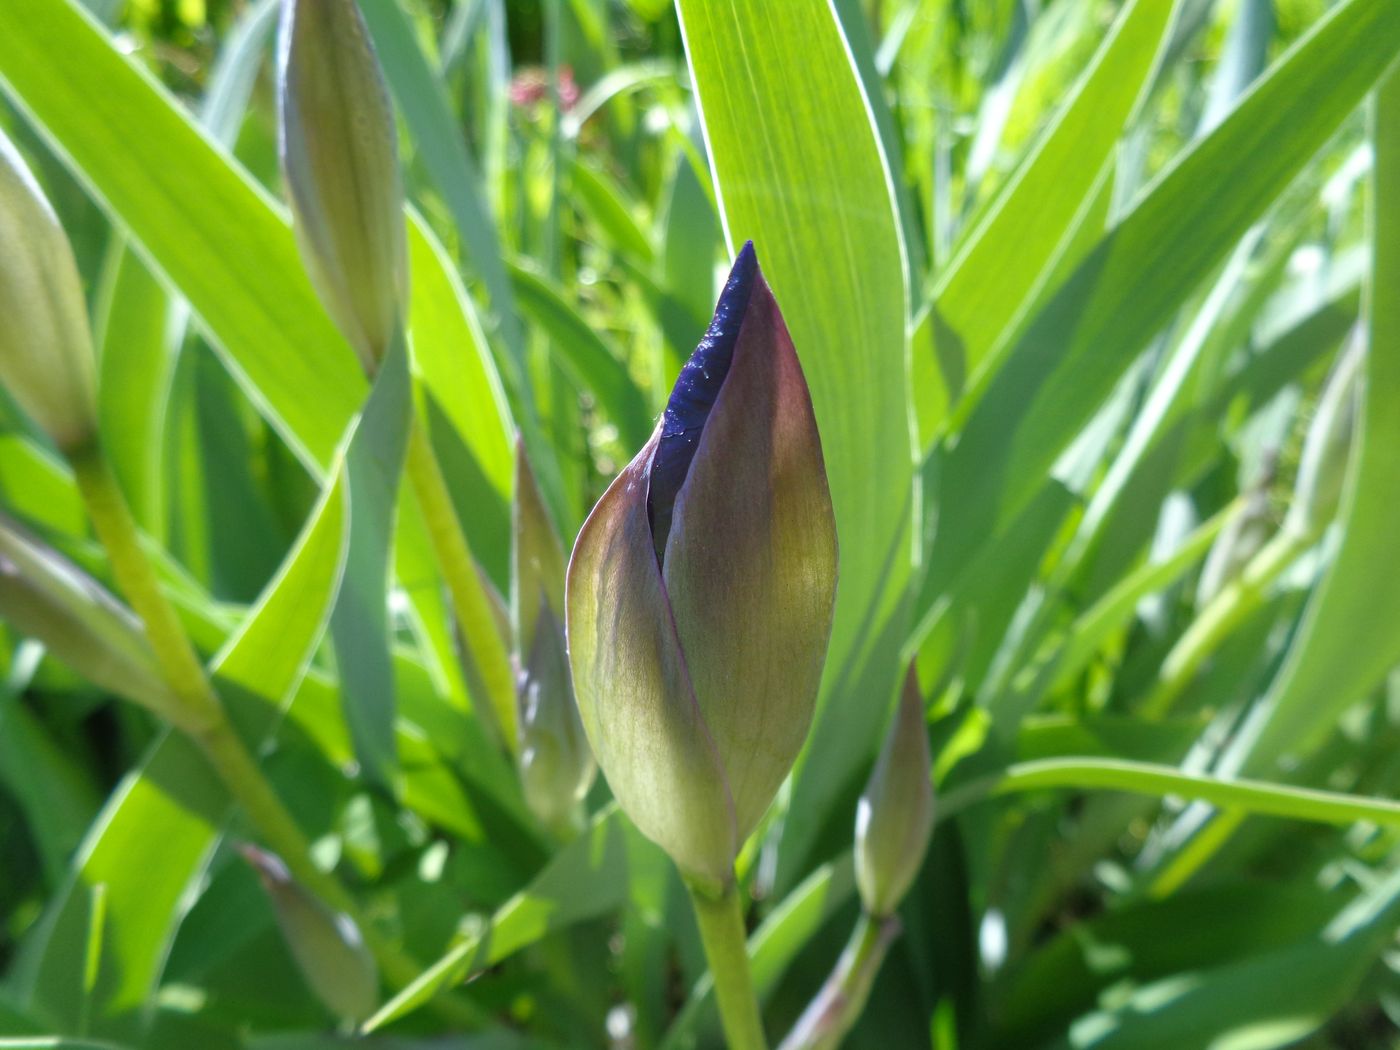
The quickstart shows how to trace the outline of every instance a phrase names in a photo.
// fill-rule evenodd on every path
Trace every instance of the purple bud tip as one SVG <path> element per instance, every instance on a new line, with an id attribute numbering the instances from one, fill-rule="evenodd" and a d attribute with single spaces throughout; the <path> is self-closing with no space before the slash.
<path id="1" fill-rule="evenodd" d="M 648 512 L 658 561 L 662 561 L 671 526 L 674 504 L 698 448 L 703 429 L 731 365 L 734 350 L 748 306 L 758 265 L 752 241 L 747 241 L 738 253 L 707 331 L 680 372 L 663 414 L 661 435 L 649 469 Z"/>
<path id="2" fill-rule="evenodd" d="M 243 858 L 255 871 L 266 888 L 270 889 L 275 886 L 291 882 L 291 875 L 283 861 L 275 855 L 249 843 L 241 843 L 236 848 Z"/>

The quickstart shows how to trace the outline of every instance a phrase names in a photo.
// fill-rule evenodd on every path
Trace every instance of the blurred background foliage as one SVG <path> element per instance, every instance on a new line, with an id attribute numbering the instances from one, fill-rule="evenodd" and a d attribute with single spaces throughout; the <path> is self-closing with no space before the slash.
<path id="1" fill-rule="evenodd" d="M 905 344 L 880 346 L 884 361 L 912 360 L 908 403 L 870 402 L 886 420 L 912 416 L 916 456 L 826 427 L 842 353 L 861 358 L 868 346 L 822 347 L 813 382 L 829 458 L 895 472 L 922 501 L 922 519 L 880 519 L 917 554 L 888 588 L 866 567 L 845 580 L 894 626 L 864 666 L 859 637 L 840 653 L 806 763 L 743 859 L 770 1033 L 785 1030 L 829 970 L 853 919 L 850 822 L 905 655 L 919 662 L 942 810 L 933 845 L 853 1047 L 1386 1047 L 1400 1040 L 1400 860 L 1393 813 L 1341 811 L 1322 823 L 1206 806 L 1234 776 L 1386 800 L 1400 781 L 1400 612 L 1394 592 L 1395 421 L 1400 410 L 1395 260 L 1376 247 L 1400 239 L 1400 92 L 1385 74 L 1400 38 L 1393 0 L 836 0 L 791 8 L 846 45 L 871 123 L 832 134 L 822 117 L 759 98 L 754 121 L 791 122 L 836 155 L 877 141 L 891 171 L 887 244 L 901 247 Z M 763 221 L 742 212 L 745 122 L 719 127 L 739 64 L 720 32 L 697 38 L 703 5 L 649 0 L 361 0 L 398 107 L 405 182 L 428 237 L 413 242 L 418 369 L 431 377 L 419 394 L 474 552 L 499 591 L 510 593 L 510 419 L 523 431 L 566 550 L 594 499 L 643 441 L 708 317 L 730 248 Z M 159 185 L 159 99 L 138 81 L 88 82 L 112 48 L 160 83 L 252 178 L 278 200 L 272 0 L 86 0 L 90 21 L 66 17 L 78 0 L 18 0 L 0 20 L 0 120 L 36 170 L 72 241 L 98 334 L 103 428 L 120 478 L 197 646 L 211 656 L 245 623 L 318 505 L 321 464 L 365 390 L 339 374 L 264 397 L 218 345 L 228 334 L 180 278 L 214 263 L 226 185 L 200 197 L 207 156 Z M 332 646 L 308 640 L 309 665 L 263 701 L 296 700 L 263 762 L 317 850 L 418 959 L 444 959 L 429 986 L 478 974 L 461 995 L 482 1035 L 429 1010 L 400 1010 L 381 1046 L 713 1046 L 698 939 L 671 867 L 592 794 L 593 827 L 562 847 L 533 820 L 453 661 L 451 632 L 422 565 L 400 549 L 391 601 L 401 774 L 396 796 L 360 775 L 340 710 Z M 31 637 L 0 627 L 0 1034 L 60 1033 L 78 1045 L 289 1048 L 339 1045 L 333 1020 L 298 973 L 255 876 L 232 849 L 241 827 L 155 719 L 84 680 Z M 17 408 L 0 393 L 0 509 L 101 579 L 106 571 L 65 467 Z M 803 68 L 795 41 L 763 35 L 734 15 L 765 77 Z M 824 287 L 789 258 L 772 279 L 805 356 L 794 311 Z M 267 402 L 329 408 L 309 457 Z M 212 216 L 188 257 L 151 234 L 181 209 Z M 1349 348 L 1366 357 L 1335 401 L 1364 408 L 1339 424 L 1321 406 Z M 881 210 L 827 183 L 840 215 Z M 242 274 L 263 265 L 237 243 L 220 265 Z M 477 432 L 484 402 L 502 405 L 494 436 Z M 841 535 L 845 560 L 885 536 Z M 495 394 L 461 377 L 500 374 Z"/>

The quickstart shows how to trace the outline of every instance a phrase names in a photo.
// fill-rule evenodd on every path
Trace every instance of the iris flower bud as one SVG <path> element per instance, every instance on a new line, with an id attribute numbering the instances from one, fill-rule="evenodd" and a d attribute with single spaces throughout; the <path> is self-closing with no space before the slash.
<path id="1" fill-rule="evenodd" d="M 330 315 L 355 350 L 367 373 L 372 375 L 405 321 L 408 270 L 403 202 L 393 110 L 365 24 L 355 0 L 284 0 L 279 67 L 280 156 L 293 216 L 294 229 L 309 276 Z"/>
<path id="2" fill-rule="evenodd" d="M 565 563 L 562 546 L 549 518 L 522 442 L 517 441 L 515 499 L 513 510 L 512 623 L 516 646 L 519 754 L 518 758 L 525 798 L 532 811 L 547 827 L 566 835 L 576 821 L 580 804 L 596 776 L 596 766 L 584 733 L 572 687 L 565 648 L 563 621 Z"/>
<path id="3" fill-rule="evenodd" d="M 640 830 L 664 848 L 693 883 L 717 891 L 732 880 L 735 853 L 757 824 L 794 762 L 808 732 L 829 638 L 837 575 L 837 538 L 819 436 L 807 385 L 781 313 L 749 243 L 738 255 L 707 333 L 681 372 L 656 432 L 600 499 L 579 534 L 568 571 L 566 611 L 570 661 L 584 727 L 615 798 Z"/>
<path id="4" fill-rule="evenodd" d="M 879 918 L 893 914 L 919 873 L 934 827 L 934 801 L 931 779 L 931 759 L 922 700 L 916 674 L 911 666 L 894 718 L 857 809 L 855 861 L 857 884 L 866 911 Z"/>
<path id="5" fill-rule="evenodd" d="M 0 383 L 66 455 L 78 451 L 95 439 L 97 429 L 93 353 L 83 290 L 69 242 L 53 210 L 16 149 L 0 131 Z"/>
<path id="6" fill-rule="evenodd" d="M 312 991 L 333 1014 L 344 1021 L 359 1021 L 369 1016 L 379 1003 L 379 984 L 376 964 L 354 922 L 346 914 L 335 912 L 297 883 L 279 857 L 250 845 L 242 845 L 239 850 L 256 872 L 270 900 L 280 929 L 292 955 Z"/>
<path id="7" fill-rule="evenodd" d="M 1318 536 L 1336 512 L 1346 475 L 1362 377 L 1365 346 L 1359 337 L 1353 337 L 1329 376 L 1304 443 L 1292 500 L 1283 527 L 1299 537 Z"/>
<path id="8" fill-rule="evenodd" d="M 1229 520 L 1214 541 L 1204 561 L 1198 581 L 1194 603 L 1196 608 L 1202 609 L 1243 573 L 1250 562 L 1267 543 L 1274 528 L 1269 492 L 1273 471 L 1271 464 L 1264 476 L 1245 493 L 1243 509 Z"/>
<path id="9" fill-rule="evenodd" d="M 96 581 L 51 548 L 27 536 L 0 518 L 0 617 L 22 633 L 40 641 L 55 657 L 101 688 L 146 706 L 157 714 L 178 724 L 182 708 L 166 687 L 139 621 Z"/>

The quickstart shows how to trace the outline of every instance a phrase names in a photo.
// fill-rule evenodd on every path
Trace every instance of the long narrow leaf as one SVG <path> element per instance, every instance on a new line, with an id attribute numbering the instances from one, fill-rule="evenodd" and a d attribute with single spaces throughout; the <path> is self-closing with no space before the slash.
<path id="1" fill-rule="evenodd" d="M 1395 547 L 1395 522 L 1400 511 L 1400 473 L 1395 468 L 1394 452 L 1400 441 L 1400 74 L 1392 72 L 1381 85 L 1373 112 L 1376 159 L 1372 236 L 1374 259 L 1369 291 L 1368 344 L 1363 404 L 1356 433 L 1347 496 L 1341 518 L 1345 532 L 1333 566 L 1320 588 L 1280 676 L 1254 717 L 1261 731 L 1247 733 L 1229 763 L 1236 768 L 1263 769 L 1286 749 L 1306 742 L 1379 682 L 1400 659 L 1400 597 L 1393 588 L 1377 587 L 1377 567 L 1393 559 Z"/>
<path id="2" fill-rule="evenodd" d="M 1350 0 L 1333 9 L 1244 99 L 1229 118 L 1178 161 L 1104 239 L 1029 326 L 973 412 L 943 470 L 940 530 L 931 572 L 951 578 L 971 547 L 996 535 L 1032 497 L 1049 468 L 1146 343 L 1351 112 L 1400 48 L 1400 6 Z"/>
<path id="3" fill-rule="evenodd" d="M 993 366 L 998 337 L 1013 324 L 1065 240 L 1073 233 L 1075 219 L 1141 97 L 1169 28 L 1169 17 L 1176 6 L 1169 0 L 1140 0 L 1125 7 L 1075 90 L 1025 160 L 965 238 L 938 280 L 929 309 L 936 315 L 932 333 L 945 368 L 976 386 L 985 370 Z M 916 393 L 922 431 L 929 434 L 940 421 L 931 415 L 928 390 Z M 933 351 L 929 343 L 915 343 L 915 353 Z"/>

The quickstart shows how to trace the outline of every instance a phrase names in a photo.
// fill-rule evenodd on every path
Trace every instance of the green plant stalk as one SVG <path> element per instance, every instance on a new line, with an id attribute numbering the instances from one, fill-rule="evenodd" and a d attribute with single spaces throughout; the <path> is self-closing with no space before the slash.
<path id="1" fill-rule="evenodd" d="M 1202 867 L 1206 864 L 1243 823 L 1247 814 L 1240 810 L 1228 810 L 1218 813 L 1186 843 L 1183 847 L 1148 883 L 1146 893 L 1149 898 L 1159 899 L 1168 896 L 1183 885 Z"/>
<path id="2" fill-rule="evenodd" d="M 900 932 L 901 924 L 896 916 L 876 917 L 863 911 L 832 973 L 780 1046 L 779 1050 L 835 1050 L 863 1012 L 876 976 L 890 947 Z"/>
<path id="3" fill-rule="evenodd" d="M 237 734 L 169 600 L 164 595 L 154 569 L 141 544 L 138 528 L 102 449 L 93 444 L 70 457 L 76 482 L 98 535 L 107 552 L 115 579 L 143 625 L 165 680 L 183 709 L 174 724 L 195 742 L 268 848 L 278 854 L 299 881 L 329 906 L 350 916 L 359 928 L 386 978 L 394 985 L 405 984 L 417 976 L 418 967 L 381 936 L 360 912 L 354 899 L 335 878 L 313 862 L 308 841 Z"/>
<path id="4" fill-rule="evenodd" d="M 1161 562 L 1146 564 L 1124 576 L 1089 608 L 1078 616 L 1052 648 L 1044 642 L 1077 563 L 1061 563 L 1047 591 L 1047 597 L 1032 620 L 1015 657 L 1007 662 L 1004 674 L 1008 681 L 992 694 L 996 703 L 1016 701 L 1019 713 L 1031 708 L 1045 693 L 1066 688 L 1103 643 L 1105 637 L 1130 615 L 1140 598 L 1168 587 L 1205 555 L 1216 536 L 1242 511 L 1243 502 L 1236 499 L 1186 537 L 1172 554 Z M 1004 709 L 993 707 L 994 717 Z M 995 700 L 998 695 L 1008 697 L 1007 701 Z"/>
<path id="5" fill-rule="evenodd" d="M 75 480 L 98 537 L 106 550 L 116 582 L 140 619 L 161 671 L 178 702 L 177 727 L 196 739 L 218 732 L 219 723 L 224 722 L 222 706 L 209 683 L 203 667 L 174 610 L 162 592 L 160 583 L 141 544 L 138 528 L 106 458 L 95 442 L 70 457 Z"/>
<path id="6" fill-rule="evenodd" d="M 517 743 L 514 685 L 507 645 L 484 581 L 459 520 L 446 481 L 420 418 L 415 415 L 410 425 L 405 468 L 423 514 L 438 565 L 447 585 L 467 661 L 467 674 L 474 701 L 484 691 L 488 702 L 484 720 L 498 730 L 507 749 L 514 751 Z"/>
<path id="7" fill-rule="evenodd" d="M 1166 717 L 1206 660 L 1245 619 L 1260 607 L 1270 586 L 1317 538 L 1284 527 L 1251 560 L 1240 575 L 1220 592 L 1192 623 L 1165 658 L 1157 682 L 1139 707 L 1139 713 L 1152 720 Z"/>
<path id="8" fill-rule="evenodd" d="M 723 1029 L 729 1050 L 767 1050 L 758 1001 L 752 980 L 739 887 L 733 879 L 718 898 L 687 883 L 712 978 Z"/>

